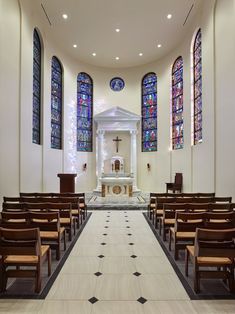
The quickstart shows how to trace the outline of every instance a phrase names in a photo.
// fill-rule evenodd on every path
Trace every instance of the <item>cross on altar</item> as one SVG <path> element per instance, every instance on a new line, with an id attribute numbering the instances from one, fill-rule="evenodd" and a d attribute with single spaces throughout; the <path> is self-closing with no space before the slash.
<path id="1" fill-rule="evenodd" d="M 116 142 L 116 151 L 118 154 L 119 142 L 123 140 L 121 139 L 119 139 L 117 135 L 116 139 L 113 139 L 114 142 Z"/>

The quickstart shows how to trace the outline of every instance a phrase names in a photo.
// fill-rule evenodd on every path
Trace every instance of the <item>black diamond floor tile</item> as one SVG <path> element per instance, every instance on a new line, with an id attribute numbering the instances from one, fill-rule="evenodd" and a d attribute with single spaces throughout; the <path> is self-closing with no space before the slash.
<path id="1" fill-rule="evenodd" d="M 133 234 L 129 233 L 126 235 L 130 236 Z"/>
<path id="2" fill-rule="evenodd" d="M 93 297 L 88 300 L 88 301 L 93 304 L 97 302 L 98 301 L 100 301 L 95 297 Z"/>
<path id="3" fill-rule="evenodd" d="M 105 226 L 105 228 L 108 228 L 108 226 Z"/>
<path id="4" fill-rule="evenodd" d="M 102 255 L 97 256 L 100 258 L 104 258 L 106 256 Z"/>
<path id="5" fill-rule="evenodd" d="M 133 275 L 137 276 L 137 277 L 141 275 L 142 274 L 138 272 L 134 272 L 136 273 L 133 273 Z"/>
<path id="6" fill-rule="evenodd" d="M 106 222 L 109 222 L 109 220 L 106 220 Z"/>
<path id="7" fill-rule="evenodd" d="M 130 226 L 125 227 L 128 228 L 130 228 Z"/>
<path id="8" fill-rule="evenodd" d="M 102 234 L 105 236 L 107 236 L 107 233 Z"/>
<path id="9" fill-rule="evenodd" d="M 101 245 L 105 245 L 107 244 L 103 242 L 102 244 L 101 242 Z"/>
<path id="10" fill-rule="evenodd" d="M 134 245 L 134 243 L 129 243 L 129 245 Z"/>
<path id="11" fill-rule="evenodd" d="M 148 299 L 146 299 L 142 297 L 141 297 L 138 299 L 136 300 L 142 304 L 143 304 L 148 301 L 146 300 Z"/>
<path id="12" fill-rule="evenodd" d="M 124 221 L 127 222 L 129 222 L 129 220 Z"/>
<path id="13" fill-rule="evenodd" d="M 131 255 L 131 258 L 137 258 L 137 256 L 135 255 Z"/>
<path id="14" fill-rule="evenodd" d="M 97 277 L 102 275 L 102 273 L 101 272 L 97 272 L 93 274 L 96 276 L 97 276 Z"/>

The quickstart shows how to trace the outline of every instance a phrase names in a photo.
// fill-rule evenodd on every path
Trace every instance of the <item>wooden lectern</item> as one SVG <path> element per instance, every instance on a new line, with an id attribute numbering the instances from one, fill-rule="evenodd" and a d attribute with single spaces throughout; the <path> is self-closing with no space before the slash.
<path id="1" fill-rule="evenodd" d="M 60 178 L 60 193 L 75 193 L 75 178 L 77 175 L 78 174 L 70 173 L 61 173 L 56 175 Z"/>

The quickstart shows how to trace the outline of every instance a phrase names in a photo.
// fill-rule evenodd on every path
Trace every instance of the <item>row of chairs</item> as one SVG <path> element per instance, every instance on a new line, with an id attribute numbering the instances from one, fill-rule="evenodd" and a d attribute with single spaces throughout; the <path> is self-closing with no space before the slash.
<path id="1" fill-rule="evenodd" d="M 73 234 L 75 235 L 76 230 L 87 215 L 87 207 L 85 203 L 85 197 L 83 193 L 66 194 L 52 193 L 21 193 L 20 197 L 4 197 L 3 208 L 1 215 L 0 228 L 0 254 L 2 281 L 1 291 L 5 291 L 8 277 L 36 277 L 35 292 L 40 292 L 41 288 L 41 267 L 44 260 L 47 256 L 48 262 L 48 274 L 50 277 L 51 271 L 51 249 L 56 249 L 56 259 L 59 260 L 61 256 L 61 244 L 62 240 L 66 251 L 66 231 L 69 235 L 70 242 Z M 33 269 L 27 266 L 35 266 Z"/>
<path id="2" fill-rule="evenodd" d="M 173 194 L 161 195 L 154 193 L 149 205 L 148 214 L 154 226 L 158 228 L 159 221 L 159 233 L 163 233 L 163 239 L 165 242 L 169 231 L 169 250 L 171 250 L 172 241 L 174 246 L 174 258 L 178 259 L 180 250 L 185 250 L 185 273 L 188 277 L 188 269 L 189 259 L 193 261 L 194 277 L 194 289 L 196 293 L 200 291 L 200 278 L 221 278 L 228 282 L 230 291 L 234 291 L 235 242 L 235 211 L 234 213 L 235 204 L 231 203 L 232 199 L 229 197 L 222 197 L 218 198 L 214 196 L 206 194 L 194 196 Z"/>

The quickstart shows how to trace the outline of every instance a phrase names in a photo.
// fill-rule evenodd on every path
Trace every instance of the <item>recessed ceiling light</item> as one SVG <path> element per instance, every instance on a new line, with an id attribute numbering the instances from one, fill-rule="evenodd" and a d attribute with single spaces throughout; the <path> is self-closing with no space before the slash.
<path id="1" fill-rule="evenodd" d="M 160 48 L 163 46 L 160 44 L 158 44 L 157 47 Z"/>
<path id="2" fill-rule="evenodd" d="M 116 60 L 119 60 L 119 57 L 115 57 Z"/>
<path id="3" fill-rule="evenodd" d="M 93 56 L 97 56 L 96 55 L 95 51 L 94 53 L 92 53 Z"/>
<path id="4" fill-rule="evenodd" d="M 168 14 L 167 17 L 167 19 L 171 19 L 172 18 L 172 14 Z"/>
<path id="5" fill-rule="evenodd" d="M 67 20 L 68 16 L 67 14 L 63 14 L 62 16 L 65 20 L 66 18 Z"/>
<path id="6" fill-rule="evenodd" d="M 139 56 L 143 56 L 143 53 L 139 53 Z"/>
<path id="7" fill-rule="evenodd" d="M 76 48 L 77 48 L 77 44 L 74 44 L 73 47 Z"/>
<path id="8" fill-rule="evenodd" d="M 118 28 L 115 29 L 116 32 L 120 32 L 120 29 Z"/>

